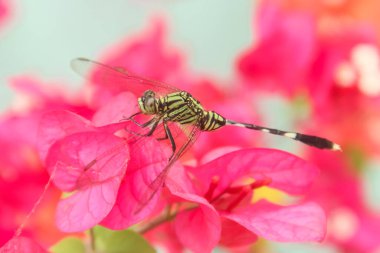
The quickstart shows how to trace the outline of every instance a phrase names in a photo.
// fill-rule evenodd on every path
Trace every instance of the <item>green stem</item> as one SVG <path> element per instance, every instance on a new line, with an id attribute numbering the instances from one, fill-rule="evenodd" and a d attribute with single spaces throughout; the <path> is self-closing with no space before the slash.
<path id="1" fill-rule="evenodd" d="M 95 238 L 94 228 L 92 228 L 89 230 L 90 240 L 90 248 L 92 253 L 96 253 Z"/>
<path id="2" fill-rule="evenodd" d="M 179 212 L 188 211 L 189 211 L 199 206 L 197 206 L 197 205 L 195 206 L 191 206 L 185 209 L 176 211 L 176 212 L 171 214 L 169 213 L 159 217 L 148 224 L 144 227 L 138 230 L 137 232 L 141 234 L 144 234 L 157 227 L 166 222 L 168 222 L 174 219 Z"/>
<path id="3" fill-rule="evenodd" d="M 170 215 L 165 215 L 160 217 L 155 220 L 154 220 L 146 226 L 138 230 L 138 231 L 140 234 L 144 234 L 155 228 L 164 223 L 170 221 L 176 217 L 177 213 L 175 213 Z"/>

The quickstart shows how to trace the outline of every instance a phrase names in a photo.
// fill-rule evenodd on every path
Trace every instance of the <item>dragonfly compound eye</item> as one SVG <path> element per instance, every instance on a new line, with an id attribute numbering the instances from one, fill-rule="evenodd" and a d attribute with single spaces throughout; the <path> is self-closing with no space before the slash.
<path id="1" fill-rule="evenodd" d="M 151 97 L 150 97 L 149 98 L 145 100 L 145 107 L 147 111 L 155 112 L 155 98 Z"/>
<path id="2" fill-rule="evenodd" d="M 156 106 L 156 99 L 154 91 L 148 90 L 144 92 L 143 96 L 141 96 L 138 100 L 138 104 L 141 111 L 145 114 L 153 114 L 157 113 Z"/>

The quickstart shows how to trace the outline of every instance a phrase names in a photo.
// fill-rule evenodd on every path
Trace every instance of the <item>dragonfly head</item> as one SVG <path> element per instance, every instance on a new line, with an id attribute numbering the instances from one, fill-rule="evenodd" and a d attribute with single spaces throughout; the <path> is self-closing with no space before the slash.
<path id="1" fill-rule="evenodd" d="M 144 92 L 143 96 L 141 96 L 138 100 L 138 104 L 140 109 L 142 113 L 147 114 L 156 114 L 157 112 L 157 100 L 156 95 L 153 91 L 149 90 L 148 90 Z"/>

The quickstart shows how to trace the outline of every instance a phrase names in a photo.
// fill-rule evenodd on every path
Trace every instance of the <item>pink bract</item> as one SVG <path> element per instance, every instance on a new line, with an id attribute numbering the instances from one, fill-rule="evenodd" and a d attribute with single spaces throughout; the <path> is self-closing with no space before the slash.
<path id="1" fill-rule="evenodd" d="M 45 250 L 33 240 L 25 237 L 15 237 L 9 241 L 2 247 L 0 249 L 0 253 L 47 253 L 49 252 Z"/>
<path id="2" fill-rule="evenodd" d="M 71 232 L 83 231 L 97 224 L 108 214 L 115 202 L 118 189 L 125 173 L 126 165 L 129 159 L 129 151 L 128 147 L 124 141 L 112 135 L 108 134 L 92 132 L 84 132 L 68 136 L 52 145 L 46 160 L 46 164 L 56 186 L 65 191 L 76 191 L 72 195 L 60 201 L 58 205 L 57 214 L 57 218 L 58 226 L 62 231 Z M 118 146 L 117 152 L 111 152 L 109 151 Z M 96 156 L 96 163 L 92 165 L 93 161 Z"/>
<path id="3" fill-rule="evenodd" d="M 177 216 L 174 224 L 174 228 L 178 237 L 180 242 L 184 245 L 191 250 L 195 252 L 210 252 L 217 245 L 220 238 L 221 228 L 220 218 L 215 209 L 203 200 L 199 199 L 197 203 L 205 202 L 197 208 L 193 210 L 180 212 Z"/>
<path id="4" fill-rule="evenodd" d="M 225 217 L 235 221 L 259 236 L 269 240 L 288 242 L 319 242 L 324 239 L 326 231 L 326 218 L 323 210 L 316 203 L 308 203 L 292 206 L 288 206 L 284 207 L 266 202 L 267 201 L 260 201 L 254 205 L 244 208 L 236 210 L 234 213 L 223 215 Z"/>
<path id="5" fill-rule="evenodd" d="M 379 214 L 368 208 L 364 199 L 363 183 L 357 175 L 356 168 L 346 160 L 344 156 L 337 154 L 325 154 L 317 150 L 310 150 L 309 159 L 318 166 L 324 169 L 320 179 L 316 182 L 305 197 L 310 201 L 317 201 L 326 211 L 330 220 L 334 219 L 336 212 L 339 216 L 347 219 L 337 224 L 339 226 L 342 222 L 346 222 L 349 226 L 343 232 L 348 235 L 342 237 L 332 227 L 327 239 L 333 242 L 342 249 L 349 250 L 356 252 L 371 252 L 380 246 L 378 235 L 380 232 L 380 218 Z M 349 216 L 350 220 L 343 216 L 346 212 Z M 329 194 L 334 191 L 333 195 Z"/>
<path id="6" fill-rule="evenodd" d="M 244 191 L 244 187 L 238 187 L 242 184 L 246 186 L 245 180 L 254 177 L 257 181 L 271 179 L 270 186 L 281 189 L 293 194 L 302 194 L 309 188 L 311 183 L 318 172 L 317 168 L 303 160 L 285 152 L 267 149 L 248 149 L 229 153 L 201 166 L 190 169 L 195 187 L 190 186 L 187 182 L 186 175 L 182 173 L 171 173 L 166 183 L 170 191 L 175 195 L 187 201 L 198 203 L 198 207 L 186 210 L 177 215 L 174 224 L 178 239 L 186 247 L 196 252 L 203 248 L 207 253 L 216 246 L 221 239 L 221 235 L 229 232 L 222 232 L 221 218 L 231 220 L 236 230 L 245 231 L 246 239 L 241 241 L 239 247 L 255 240 L 256 234 L 270 240 L 299 242 L 300 241 L 320 241 L 324 238 L 326 227 L 326 222 L 323 210 L 317 205 L 313 203 L 300 204 L 289 206 L 281 206 L 265 202 L 251 203 L 245 196 L 240 203 L 233 204 Z M 239 242 L 229 242 L 236 247 Z M 247 198 L 253 193 L 247 192 Z M 203 241 L 204 236 L 210 240 Z M 247 236 L 249 230 L 252 236 Z"/>
<path id="7" fill-rule="evenodd" d="M 319 173 L 319 169 L 312 164 L 295 156 L 283 151 L 261 148 L 256 149 L 248 149 L 232 152 L 203 165 L 200 166 L 192 171 L 201 183 L 201 191 L 206 191 L 214 176 L 218 176 L 220 179 L 217 190 L 221 191 L 233 182 L 237 180 L 250 177 L 258 180 L 268 178 L 272 179 L 271 186 L 292 194 L 303 194 L 311 185 Z"/>
<path id="8" fill-rule="evenodd" d="M 43 161 L 46 157 L 51 146 L 53 144 L 58 140 L 68 135 L 80 132 L 90 131 L 95 129 L 92 125 L 92 123 L 84 118 L 72 112 L 68 111 L 51 111 L 44 114 L 43 115 L 40 121 L 38 135 L 38 145 L 40 156 Z"/>
<path id="9" fill-rule="evenodd" d="M 137 103 L 137 97 L 132 94 L 133 93 L 127 92 L 122 92 L 114 97 L 97 110 L 92 119 L 93 125 L 100 126 L 109 125 L 113 123 L 119 123 L 124 121 L 122 120 L 129 117 L 139 111 Z"/>
<path id="10" fill-rule="evenodd" d="M 40 195 L 44 192 L 44 187 L 49 179 L 48 175 L 45 171 L 37 152 L 36 145 L 38 126 L 38 122 L 41 118 L 40 113 L 31 113 L 27 115 L 20 116 L 9 113 L 0 120 L 0 147 L 2 151 L 0 158 L 0 165 L 1 169 L 0 178 L 0 200 L 1 204 L 0 227 L 0 245 L 2 245 L 13 236 L 14 232 L 26 216 L 30 211 Z M 61 236 L 55 228 L 53 224 L 53 208 L 57 202 L 59 197 L 59 193 L 55 188 L 51 188 L 46 191 L 45 196 L 40 205 L 46 209 L 37 209 L 24 230 L 24 235 L 32 237 L 39 240 L 41 244 L 46 245 L 50 244 Z M 43 217 L 45 221 L 43 225 L 37 223 Z"/>
<path id="11" fill-rule="evenodd" d="M 127 94 L 121 94 L 98 111 L 94 117 L 101 127 L 93 127 L 92 123 L 72 113 L 64 111 L 58 111 L 45 114 L 42 123 L 44 127 L 40 133 L 42 143 L 54 143 L 50 146 L 46 159 L 46 165 L 48 170 L 53 177 L 53 181 L 57 187 L 64 191 L 70 192 L 75 191 L 70 196 L 60 201 L 57 212 L 57 224 L 62 231 L 71 232 L 82 231 L 102 222 L 106 226 L 114 229 L 126 228 L 138 222 L 150 214 L 157 201 L 160 194 L 160 186 L 149 202 L 140 212 L 136 212 L 150 184 L 166 165 L 169 155 L 167 150 L 159 149 L 160 145 L 153 139 L 132 137 L 129 141 L 114 135 L 116 131 L 121 130 L 133 123 L 126 121 L 108 125 L 101 123 L 113 117 L 112 111 L 119 103 L 119 99 L 134 98 Z M 130 154 L 129 146 L 132 150 L 132 161 L 128 162 Z"/>
<path id="12" fill-rule="evenodd" d="M 120 229 L 127 228 L 141 221 L 152 213 L 155 206 L 156 206 L 161 194 L 162 186 L 160 185 L 155 189 L 151 189 L 153 182 L 167 164 L 170 155 L 170 151 L 161 146 L 154 138 L 146 138 L 148 139 L 130 145 L 131 151 L 130 155 L 131 159 L 128 164 L 126 174 L 121 184 L 115 204 L 110 212 L 101 224 L 112 229 Z"/>
<path id="13" fill-rule="evenodd" d="M 312 62 L 315 50 L 315 24 L 313 18 L 309 13 L 303 12 L 291 11 L 285 12 L 279 7 L 279 3 L 275 1 L 265 1 L 259 6 L 258 17 L 258 44 L 245 52 L 238 60 L 237 66 L 243 76 L 249 79 L 247 83 L 255 89 L 261 88 L 267 90 L 279 90 L 283 92 L 287 95 L 292 95 L 299 90 L 305 74 L 310 66 Z"/>

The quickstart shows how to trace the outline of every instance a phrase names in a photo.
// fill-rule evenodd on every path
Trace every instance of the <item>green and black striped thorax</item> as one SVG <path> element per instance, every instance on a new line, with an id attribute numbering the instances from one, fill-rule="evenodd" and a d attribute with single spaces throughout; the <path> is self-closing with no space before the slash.
<path id="1" fill-rule="evenodd" d="M 210 131 L 218 129 L 226 124 L 226 119 L 216 112 L 205 110 L 202 106 L 199 101 L 192 97 L 192 95 L 187 92 L 183 91 L 176 92 L 157 98 L 155 92 L 148 90 L 144 92 L 143 96 L 138 99 L 138 102 L 141 112 L 148 115 L 155 115 L 165 121 L 177 122 L 180 124 L 195 124 L 201 131 Z"/>

